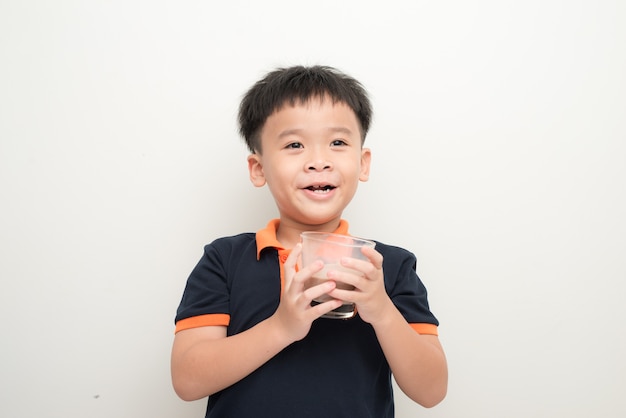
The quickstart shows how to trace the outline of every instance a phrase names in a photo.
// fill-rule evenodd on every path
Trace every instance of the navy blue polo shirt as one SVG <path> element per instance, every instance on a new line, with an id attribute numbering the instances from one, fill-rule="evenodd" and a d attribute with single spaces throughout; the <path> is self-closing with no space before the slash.
<path id="1" fill-rule="evenodd" d="M 356 314 L 354 318 L 343 320 L 321 318 L 313 322 L 310 332 L 305 338 L 290 345 L 252 373 L 233 385 L 209 397 L 206 417 L 351 417 L 393 417 L 394 413 L 391 372 L 372 327 Z M 245 331 L 272 315 L 278 307 L 283 281 L 283 264 L 290 251 L 282 247 L 275 237 L 279 220 L 274 220 L 256 234 L 248 233 L 218 239 L 205 247 L 203 256 L 189 277 L 176 317 L 176 331 L 202 326 L 226 326 L 228 336 Z M 382 254 L 386 291 L 400 312 L 416 331 L 425 334 L 437 334 L 438 321 L 429 310 L 426 290 L 416 273 L 416 260 L 413 254 L 403 249 L 376 242 L 376 250 Z M 343 219 L 336 233 L 347 234 L 348 224 Z"/>

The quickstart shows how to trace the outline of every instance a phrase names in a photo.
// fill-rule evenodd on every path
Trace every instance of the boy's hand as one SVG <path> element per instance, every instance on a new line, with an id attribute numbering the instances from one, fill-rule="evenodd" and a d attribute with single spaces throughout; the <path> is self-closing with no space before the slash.
<path id="1" fill-rule="evenodd" d="M 346 272 L 335 270 L 329 271 L 328 276 L 331 279 L 355 286 L 355 290 L 351 290 L 335 289 L 328 294 L 334 298 L 355 303 L 360 316 L 364 321 L 372 324 L 377 321 L 382 320 L 387 316 L 388 310 L 394 308 L 393 303 L 386 292 L 384 284 L 384 274 L 382 269 L 383 259 L 382 255 L 373 248 L 363 247 L 362 252 L 368 259 L 368 261 L 347 257 L 341 258 L 341 265 L 347 268 L 355 270 L 355 273 Z"/>
<path id="2" fill-rule="evenodd" d="M 296 262 L 301 253 L 301 244 L 297 244 L 293 249 L 284 264 L 284 285 L 279 306 L 273 317 L 281 331 L 291 342 L 300 340 L 308 334 L 313 321 L 328 312 L 341 306 L 341 300 L 331 300 L 311 307 L 311 300 L 333 291 L 337 284 L 332 280 L 325 281 L 321 284 L 305 289 L 305 284 L 311 277 L 315 273 L 323 269 L 323 263 L 319 261 L 301 269 L 296 273 Z"/>

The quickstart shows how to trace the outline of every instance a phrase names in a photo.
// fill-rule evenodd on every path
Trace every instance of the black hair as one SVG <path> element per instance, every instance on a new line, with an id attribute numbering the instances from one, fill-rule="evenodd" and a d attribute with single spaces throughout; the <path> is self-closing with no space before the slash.
<path id="1" fill-rule="evenodd" d="M 296 66 L 287 68 L 280 68 L 270 72 L 250 88 L 244 96 L 239 107 L 239 131 L 250 151 L 261 153 L 261 146 L 260 133 L 268 117 L 286 104 L 293 106 L 297 103 L 305 103 L 313 98 L 322 98 L 328 95 L 334 103 L 342 102 L 349 106 L 354 112 L 360 124 L 363 143 L 369 128 L 372 117 L 371 104 L 366 90 L 357 80 L 331 67 L 325 66 Z"/>

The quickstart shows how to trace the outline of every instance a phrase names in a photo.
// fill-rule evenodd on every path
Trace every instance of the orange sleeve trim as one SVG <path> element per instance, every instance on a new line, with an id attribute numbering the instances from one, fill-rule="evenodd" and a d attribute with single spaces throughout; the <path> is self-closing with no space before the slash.
<path id="1" fill-rule="evenodd" d="M 438 335 L 438 328 L 436 325 L 425 323 L 411 323 L 410 325 L 414 330 L 420 334 Z"/>
<path id="2" fill-rule="evenodd" d="M 226 314 L 207 314 L 192 317 L 180 320 L 176 324 L 175 333 L 183 330 L 200 327 L 209 326 L 228 326 L 230 321 L 230 315 Z"/>

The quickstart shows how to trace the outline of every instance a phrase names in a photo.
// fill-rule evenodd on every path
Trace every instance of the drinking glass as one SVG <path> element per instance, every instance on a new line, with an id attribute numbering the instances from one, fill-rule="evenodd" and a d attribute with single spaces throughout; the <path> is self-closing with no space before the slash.
<path id="1" fill-rule="evenodd" d="M 307 288 L 319 284 L 324 281 L 328 280 L 327 274 L 328 270 L 349 271 L 355 274 L 354 270 L 341 266 L 340 261 L 342 257 L 350 257 L 363 260 L 368 260 L 361 252 L 361 248 L 365 246 L 374 248 L 376 244 L 372 241 L 350 236 L 330 233 L 318 232 L 301 232 L 302 246 L 302 265 L 306 266 L 318 260 L 323 261 L 324 265 L 322 270 L 314 274 L 307 284 Z M 355 304 L 352 302 L 346 301 L 338 308 L 323 315 L 322 318 L 341 319 L 346 319 L 351 318 L 356 315 Z M 313 300 L 312 306 L 332 299 L 329 295 L 323 295 Z M 353 286 L 337 281 L 337 288 L 351 290 L 355 288 Z"/>

